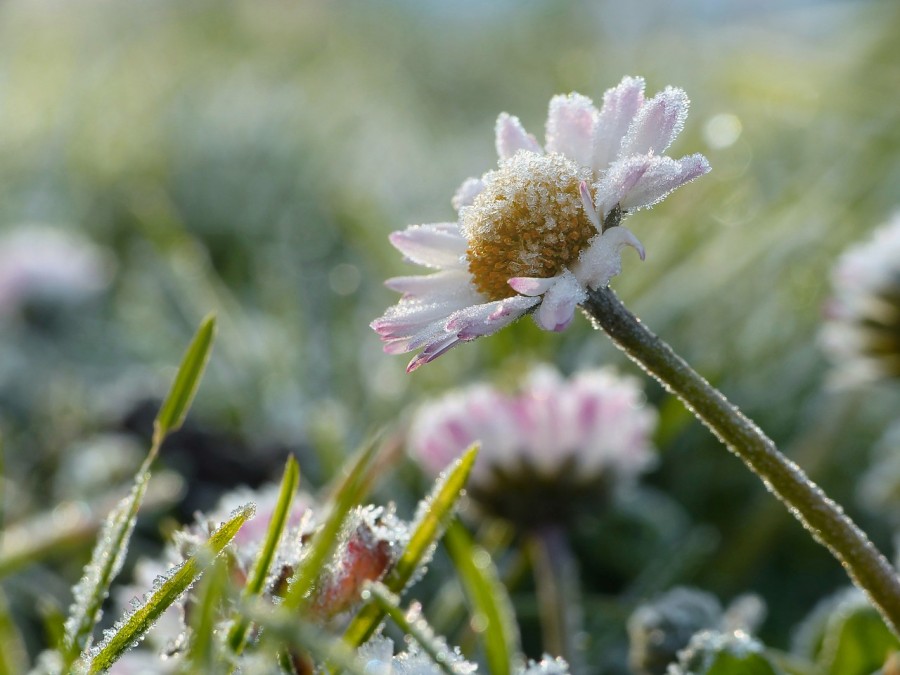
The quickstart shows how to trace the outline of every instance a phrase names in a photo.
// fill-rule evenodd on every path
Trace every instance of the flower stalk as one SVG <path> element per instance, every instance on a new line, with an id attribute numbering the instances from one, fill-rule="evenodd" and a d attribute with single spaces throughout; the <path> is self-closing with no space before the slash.
<path id="1" fill-rule="evenodd" d="M 611 289 L 603 287 L 590 291 L 582 306 L 596 327 L 603 329 L 628 356 L 680 399 L 701 422 L 751 469 L 812 535 L 836 557 L 855 584 L 865 592 L 893 632 L 900 637 L 900 577 L 865 534 L 798 466 L 781 454 L 772 440 L 754 423 L 674 352 L 670 346 L 650 331 L 619 300 Z"/>

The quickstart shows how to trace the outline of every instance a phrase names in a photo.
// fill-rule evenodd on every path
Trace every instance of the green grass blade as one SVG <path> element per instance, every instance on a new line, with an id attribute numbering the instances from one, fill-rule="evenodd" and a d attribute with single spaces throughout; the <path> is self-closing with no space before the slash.
<path id="1" fill-rule="evenodd" d="M 367 586 L 367 590 L 371 595 L 376 605 L 407 635 L 412 636 L 438 667 L 448 675 L 455 675 L 455 671 L 445 656 L 447 650 L 445 645 L 437 641 L 433 631 L 420 617 L 413 621 L 409 620 L 407 614 L 400 606 L 398 597 L 392 593 L 381 583 L 372 583 Z M 495 673 L 491 671 L 491 675 Z"/>
<path id="2" fill-rule="evenodd" d="M 215 633 L 217 618 L 217 609 L 229 586 L 229 568 L 227 556 L 219 556 L 204 577 L 197 591 L 197 601 L 191 612 L 191 640 L 184 672 L 214 673 L 222 671 L 221 664 L 217 662 L 217 651 L 215 641 Z"/>
<path id="3" fill-rule="evenodd" d="M 465 528 L 457 519 L 448 526 L 443 541 L 455 566 L 474 616 L 480 618 L 476 623 L 480 629 L 489 674 L 494 675 L 509 675 L 512 662 L 520 652 L 518 630 L 511 601 L 488 552 L 474 543 Z"/>
<path id="4" fill-rule="evenodd" d="M 154 421 L 153 446 L 157 450 L 166 436 L 181 426 L 196 392 L 211 351 L 216 325 L 215 315 L 210 314 L 203 320 L 183 357 L 174 381 Z"/>
<path id="5" fill-rule="evenodd" d="M 242 604 L 241 611 L 254 623 L 260 626 L 267 636 L 271 636 L 292 650 L 308 653 L 318 663 L 331 663 L 348 675 L 371 675 L 372 671 L 361 662 L 356 651 L 348 646 L 344 641 L 324 631 L 316 625 L 305 620 L 294 611 L 281 607 L 276 607 L 258 598 L 252 598 L 250 602 Z"/>
<path id="6" fill-rule="evenodd" d="M 399 593 L 404 589 L 425 558 L 433 550 L 433 546 L 449 522 L 476 458 L 478 450 L 477 444 L 470 447 L 456 463 L 439 477 L 429 497 L 421 503 L 408 544 L 397 563 L 382 582 L 391 592 Z M 375 604 L 367 604 L 354 618 L 345 633 L 344 639 L 353 646 L 359 646 L 372 635 L 384 616 L 383 610 Z"/>
<path id="7" fill-rule="evenodd" d="M 280 541 L 289 518 L 294 496 L 299 486 L 300 470 L 295 458 L 291 456 L 287 461 L 281 484 L 278 499 L 273 514 L 269 523 L 265 541 L 249 574 L 247 582 L 242 593 L 244 599 L 258 595 L 262 592 Z M 245 643 L 250 623 L 244 615 L 239 613 L 235 616 L 228 638 L 229 647 L 236 653 L 240 654 Z"/>
<path id="8" fill-rule="evenodd" d="M 368 484 L 367 477 L 367 470 L 378 448 L 377 438 L 372 438 L 358 454 L 349 471 L 334 493 L 331 509 L 327 518 L 311 540 L 309 551 L 300 562 L 290 585 L 284 604 L 288 609 L 298 609 L 306 600 L 323 566 L 332 554 L 342 527 L 347 515 L 353 507 L 359 503 Z"/>
<path id="9" fill-rule="evenodd" d="M 15 675 L 26 671 L 27 653 L 23 639 L 10 613 L 5 595 L 0 589 L 0 675 Z"/>
<path id="10" fill-rule="evenodd" d="M 65 627 L 65 636 L 63 642 L 63 662 L 68 668 L 89 645 L 93 629 L 102 614 L 102 605 L 108 595 L 110 585 L 123 565 L 129 540 L 134 527 L 138 510 L 146 490 L 150 475 L 145 465 L 136 477 L 134 485 L 128 497 L 124 498 L 108 516 L 103 526 L 92 554 L 91 560 L 85 568 L 83 576 L 73 590 L 74 599 Z"/>
<path id="11" fill-rule="evenodd" d="M 237 533 L 241 526 L 253 515 L 256 507 L 252 504 L 247 504 L 236 511 L 234 515 L 214 532 L 204 547 L 169 574 L 168 579 L 153 592 L 146 602 L 108 632 L 108 637 L 93 651 L 89 669 L 89 673 L 99 673 L 109 669 L 116 660 L 136 643 L 141 636 L 148 630 L 165 610 L 191 585 L 214 560 Z"/>

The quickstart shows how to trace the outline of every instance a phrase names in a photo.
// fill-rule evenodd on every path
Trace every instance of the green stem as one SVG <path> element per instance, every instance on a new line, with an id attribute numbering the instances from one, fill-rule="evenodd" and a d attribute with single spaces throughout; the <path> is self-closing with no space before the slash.
<path id="1" fill-rule="evenodd" d="M 579 672 L 583 670 L 577 643 L 582 629 L 580 591 L 577 565 L 565 533 L 560 527 L 546 526 L 537 529 L 530 534 L 528 540 L 535 582 L 541 628 L 543 651 L 554 656 L 562 656 L 569 664 L 572 672 Z"/>
<path id="2" fill-rule="evenodd" d="M 783 456 L 766 434 L 695 371 L 664 342 L 645 327 L 618 299 L 612 290 L 603 288 L 591 292 L 583 306 L 598 328 L 602 328 L 627 355 L 685 403 L 689 410 L 758 476 L 775 496 L 780 499 L 817 541 L 829 549 L 842 565 L 854 583 L 864 591 L 896 635 L 900 635 L 900 580 L 892 567 L 842 509 L 808 478 L 798 466 Z"/>

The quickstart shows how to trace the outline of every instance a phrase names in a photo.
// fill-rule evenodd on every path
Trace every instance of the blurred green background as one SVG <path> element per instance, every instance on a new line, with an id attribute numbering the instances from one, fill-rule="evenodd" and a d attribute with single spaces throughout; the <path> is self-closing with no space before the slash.
<path id="1" fill-rule="evenodd" d="M 410 272 L 385 237 L 408 224 L 452 219 L 450 198 L 461 181 L 494 166 L 493 124 L 500 110 L 516 114 L 540 139 L 550 96 L 574 90 L 598 99 L 625 74 L 645 76 L 650 94 L 670 84 L 684 88 L 692 99 L 691 115 L 671 154 L 705 153 L 714 171 L 628 223 L 649 251 L 644 264 L 626 253 L 625 272 L 612 283 L 628 306 L 745 410 L 869 528 L 883 550 L 891 552 L 891 523 L 858 509 L 856 479 L 900 400 L 889 383 L 846 393 L 827 387 L 829 368 L 816 343 L 833 262 L 843 247 L 866 236 L 896 208 L 900 175 L 900 10 L 895 2 L 497 2 L 104 2 L 8 2 L 0 6 L 0 234 L 41 224 L 91 241 L 106 272 L 91 291 L 23 297 L 0 313 L 0 424 L 4 438 L 6 523 L 24 523 L 63 500 L 86 500 L 103 480 L 115 484 L 113 456 L 139 457 L 152 412 L 190 335 L 207 311 L 218 312 L 221 335 L 185 435 L 163 457 L 189 484 L 180 513 L 209 507 L 225 487 L 275 476 L 287 451 L 297 452 L 307 480 L 320 485 L 369 428 L 401 421 L 412 403 L 474 380 L 508 376 L 530 360 L 548 360 L 567 372 L 612 362 L 636 371 L 580 316 L 565 334 L 542 333 L 530 320 L 458 350 L 407 376 L 404 357 L 386 356 L 368 323 L 396 300 L 382 279 Z M 646 482 L 684 509 L 703 543 L 670 581 L 699 585 L 727 599 L 748 589 L 762 594 L 771 609 L 762 633 L 778 645 L 821 595 L 845 583 L 839 566 L 772 502 L 758 483 L 655 384 L 647 383 L 648 398 L 661 407 L 661 466 Z M 56 589 L 62 599 L 83 561 L 76 556 L 60 574 L 29 570 L 25 587 Z M 613 594 L 629 581 L 624 571 L 602 579 L 605 562 L 586 564 L 585 585 Z M 582 545 L 588 560 L 618 546 L 586 527 Z"/>

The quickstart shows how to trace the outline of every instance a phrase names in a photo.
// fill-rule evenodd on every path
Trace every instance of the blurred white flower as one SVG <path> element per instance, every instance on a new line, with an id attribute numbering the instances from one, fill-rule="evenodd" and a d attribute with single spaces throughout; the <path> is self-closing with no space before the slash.
<path id="1" fill-rule="evenodd" d="M 466 489 L 485 511 L 534 527 L 543 519 L 560 523 L 586 504 L 607 497 L 611 488 L 629 483 L 653 465 L 655 458 L 650 439 L 658 418 L 655 410 L 643 404 L 643 395 L 636 378 L 622 377 L 610 369 L 582 372 L 567 381 L 551 368 L 543 365 L 530 371 L 517 394 L 509 394 L 487 385 L 478 385 L 452 393 L 419 409 L 410 429 L 410 450 L 421 465 L 433 475 L 442 470 L 473 442 L 480 441 L 481 449 Z"/>
<path id="2" fill-rule="evenodd" d="M 390 240 L 410 261 L 439 271 L 429 275 L 392 278 L 385 283 L 404 296 L 371 326 L 383 339 L 387 354 L 424 350 L 409 363 L 409 372 L 464 341 L 491 334 L 531 311 L 540 328 L 560 332 L 571 322 L 576 306 L 587 298 L 587 290 L 603 287 L 621 270 L 620 252 L 631 245 L 644 257 L 643 245 L 619 221 L 630 212 L 652 206 L 680 186 L 710 171 L 707 160 L 699 153 L 676 160 L 663 154 L 684 126 L 689 104 L 685 91 L 671 87 L 645 100 L 643 78 L 625 77 L 618 86 L 605 92 L 599 111 L 587 97 L 575 93 L 553 97 L 550 103 L 544 148 L 525 130 L 517 118 L 503 112 L 495 125 L 499 169 L 465 181 L 452 200 L 458 214 L 457 222 L 417 225 L 392 234 Z"/>
<path id="3" fill-rule="evenodd" d="M 826 319 L 821 336 L 824 349 L 837 368 L 836 379 L 839 383 L 852 384 L 887 376 L 900 377 L 900 211 L 888 223 L 875 231 L 869 240 L 853 246 L 844 252 L 837 262 L 832 274 L 833 295 L 826 307 Z"/>
<path id="4" fill-rule="evenodd" d="M 26 301 L 45 298 L 71 300 L 83 299 L 105 288 L 109 283 L 113 266 L 110 254 L 77 233 L 42 225 L 25 225 L 0 235 L 0 316 L 17 310 Z"/>

